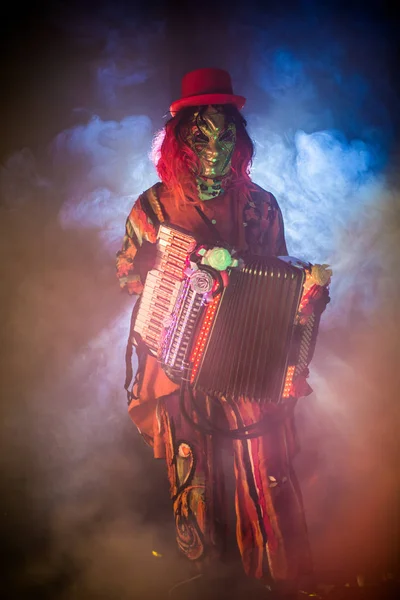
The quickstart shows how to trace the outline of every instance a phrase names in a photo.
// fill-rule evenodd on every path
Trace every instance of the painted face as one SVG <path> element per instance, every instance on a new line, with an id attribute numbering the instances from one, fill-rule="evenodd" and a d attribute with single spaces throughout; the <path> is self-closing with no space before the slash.
<path id="1" fill-rule="evenodd" d="M 198 157 L 200 161 L 200 171 L 198 175 L 211 179 L 222 177 L 227 174 L 230 169 L 232 156 L 234 151 L 236 140 L 236 127 L 234 123 L 227 123 L 224 113 L 212 106 L 208 106 L 205 112 L 201 113 L 195 113 L 191 124 L 187 141 Z"/>

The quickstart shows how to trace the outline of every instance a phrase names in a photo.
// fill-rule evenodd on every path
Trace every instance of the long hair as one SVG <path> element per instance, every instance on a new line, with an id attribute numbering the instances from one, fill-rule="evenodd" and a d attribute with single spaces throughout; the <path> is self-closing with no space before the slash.
<path id="1" fill-rule="evenodd" d="M 199 172 L 200 165 L 197 155 L 186 142 L 193 116 L 195 112 L 204 113 L 208 106 L 185 107 L 166 122 L 165 127 L 154 137 L 152 154 L 159 177 L 166 186 L 168 190 L 173 192 L 179 206 L 183 206 L 188 201 L 194 203 L 199 202 L 195 173 Z M 250 170 L 254 153 L 253 143 L 246 130 L 246 121 L 237 108 L 233 105 L 219 105 L 215 107 L 224 112 L 228 123 L 234 123 L 236 127 L 236 142 L 234 151 L 231 161 L 231 170 L 227 177 L 226 183 L 231 187 L 235 187 L 247 195 L 249 194 Z"/>

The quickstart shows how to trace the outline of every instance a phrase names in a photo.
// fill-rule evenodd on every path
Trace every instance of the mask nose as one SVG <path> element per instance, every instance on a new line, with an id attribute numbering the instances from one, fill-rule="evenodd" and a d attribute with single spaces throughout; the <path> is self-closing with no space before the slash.
<path id="1" fill-rule="evenodd" d="M 210 140 L 207 146 L 205 154 L 206 158 L 206 160 L 213 161 L 217 160 L 218 156 L 218 154 L 220 151 L 220 147 L 217 141 L 215 140 Z"/>

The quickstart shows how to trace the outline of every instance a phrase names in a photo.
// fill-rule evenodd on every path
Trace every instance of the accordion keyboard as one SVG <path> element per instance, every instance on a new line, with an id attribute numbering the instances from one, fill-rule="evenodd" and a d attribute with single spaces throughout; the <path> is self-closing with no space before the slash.
<path id="1" fill-rule="evenodd" d="M 134 332 L 140 335 L 152 354 L 157 355 L 160 348 L 160 340 L 163 334 L 164 324 L 172 312 L 177 301 L 182 284 L 183 274 L 187 257 L 196 243 L 193 237 L 164 225 L 160 225 L 157 241 L 157 256 L 154 268 L 149 271 L 140 300 L 140 304 L 134 327 Z"/>

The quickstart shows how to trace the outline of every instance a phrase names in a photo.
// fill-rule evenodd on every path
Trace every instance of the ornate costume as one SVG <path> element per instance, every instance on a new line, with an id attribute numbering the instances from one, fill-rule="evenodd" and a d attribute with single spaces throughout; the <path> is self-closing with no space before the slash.
<path id="1" fill-rule="evenodd" d="M 233 403 L 223 397 L 218 399 L 197 393 L 196 401 L 216 428 L 215 433 L 202 431 L 194 407 L 188 420 L 182 413 L 179 398 L 179 384 L 170 379 L 144 344 L 135 342 L 139 368 L 129 398 L 129 414 L 145 439 L 153 448 L 155 457 L 166 459 L 179 546 L 188 558 L 200 564 L 210 563 L 223 554 L 226 540 L 226 505 L 222 451 L 228 448 L 233 456 L 235 482 L 236 538 L 245 572 L 255 578 L 272 577 L 275 581 L 294 582 L 312 570 L 300 489 L 291 465 L 298 448 L 292 412 L 298 397 L 311 391 L 303 377 L 284 405 L 249 402 L 244 398 Z M 182 83 L 182 98 L 171 106 L 172 118 L 166 126 L 157 168 L 162 181 L 140 195 L 128 217 L 122 249 L 117 256 L 117 270 L 121 287 L 134 294 L 141 294 L 146 276 L 154 261 L 154 248 L 160 223 L 167 223 L 188 232 L 202 242 L 212 244 L 215 231 L 222 241 L 242 255 L 287 256 L 281 212 L 273 195 L 251 182 L 247 171 L 252 157 L 252 144 L 246 133 L 244 120 L 239 111 L 246 99 L 233 94 L 229 74 L 217 69 L 202 69 L 187 74 Z M 328 300 L 327 285 L 316 285 L 308 297 L 308 304 L 318 305 L 321 313 Z M 228 440 L 217 431 L 244 428 L 253 426 L 252 436 Z M 264 425 L 269 415 L 274 426 Z M 131 377 L 128 372 L 126 386 L 128 390 Z M 307 306 L 302 317 L 307 319 Z"/>

